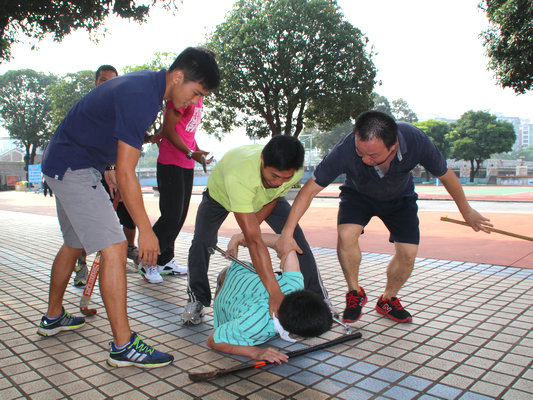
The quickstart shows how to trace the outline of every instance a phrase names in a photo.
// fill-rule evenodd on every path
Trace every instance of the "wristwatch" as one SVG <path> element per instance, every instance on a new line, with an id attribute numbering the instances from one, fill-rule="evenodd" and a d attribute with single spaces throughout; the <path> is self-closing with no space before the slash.
<path id="1" fill-rule="evenodd" d="M 105 170 L 109 171 L 111 170 L 115 170 L 115 165 L 107 165 L 105 168 Z"/>
<path id="2" fill-rule="evenodd" d="M 192 149 L 186 154 L 186 157 L 189 159 L 191 159 L 194 152 Z"/>

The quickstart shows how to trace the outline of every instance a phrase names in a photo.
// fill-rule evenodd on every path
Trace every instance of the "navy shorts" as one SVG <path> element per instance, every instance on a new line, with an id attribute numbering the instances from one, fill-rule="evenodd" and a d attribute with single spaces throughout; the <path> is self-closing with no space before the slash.
<path id="1" fill-rule="evenodd" d="M 338 215 L 338 225 L 343 224 L 356 224 L 366 226 L 372 217 L 376 216 L 381 219 L 389 231 L 389 241 L 393 242 L 406 243 L 418 245 L 420 240 L 419 221 L 417 213 L 418 209 L 417 202 L 418 197 L 416 193 L 410 196 L 406 196 L 386 201 L 374 199 L 359 193 L 350 188 L 345 187 L 341 189 L 339 210 Z"/>

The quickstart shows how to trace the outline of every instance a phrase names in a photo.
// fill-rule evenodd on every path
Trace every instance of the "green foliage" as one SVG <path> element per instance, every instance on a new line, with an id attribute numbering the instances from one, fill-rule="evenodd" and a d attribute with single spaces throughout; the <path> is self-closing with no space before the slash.
<path id="1" fill-rule="evenodd" d="M 496 116 L 484 111 L 468 111 L 460 117 L 455 124 L 455 128 L 447 137 L 451 144 L 451 155 L 456 159 L 462 159 L 470 162 L 471 168 L 470 181 L 473 182 L 482 162 L 495 153 L 510 151 L 516 139 L 516 135 L 512 124 L 505 122 L 498 122 Z"/>
<path id="2" fill-rule="evenodd" d="M 414 125 L 423 131 L 433 142 L 442 154 L 448 159 L 450 155 L 450 144 L 447 139 L 447 135 L 449 134 L 450 130 L 450 125 L 444 121 L 432 120 L 425 120 L 427 121 L 413 123 Z"/>
<path id="3" fill-rule="evenodd" d="M 43 148 L 53 133 L 51 129 L 51 102 L 47 92 L 48 88 L 57 81 L 57 77 L 32 70 L 26 69 L 22 70 L 9 71 L 0 77 L 0 118 L 5 129 L 9 132 L 9 136 L 19 145 L 26 150 L 25 162 L 26 166 L 33 163 L 37 148 Z"/>
<path id="4" fill-rule="evenodd" d="M 100 27 L 107 16 L 114 15 L 141 23 L 145 21 L 150 10 L 156 3 L 173 11 L 177 8 L 176 0 L 145 0 L 139 6 L 135 0 L 95 0 L 91 1 L 63 0 L 23 1 L 3 0 L 0 6 L 0 62 L 10 59 L 11 55 L 10 51 L 12 44 L 20 41 L 20 36 L 39 39 L 51 33 L 56 41 L 60 41 L 72 31 L 81 28 L 92 32 Z"/>
<path id="5" fill-rule="evenodd" d="M 335 0 L 240 0 L 210 37 L 206 46 L 216 53 L 221 73 L 221 85 L 218 92 L 206 99 L 206 115 L 203 126 L 208 132 L 221 135 L 239 126 L 244 127 L 248 136 L 259 138 L 282 134 L 298 136 L 304 126 L 304 121 L 310 125 L 315 124 L 321 129 L 327 129 L 358 114 L 372 105 L 371 94 L 375 81 L 376 70 L 371 60 L 372 52 L 366 49 L 367 40 L 359 30 L 344 20 Z"/>
<path id="6" fill-rule="evenodd" d="M 410 123 L 414 123 L 418 121 L 418 118 L 415 112 L 411 110 L 406 100 L 401 98 L 392 101 L 391 108 L 392 113 L 396 120 Z"/>
<path id="7" fill-rule="evenodd" d="M 315 131 L 313 134 L 314 145 L 320 150 L 320 154 L 322 157 L 326 156 L 333 147 L 343 138 L 353 131 L 353 124 L 350 120 L 345 122 L 340 124 L 335 125 L 331 130 L 325 132 L 321 132 Z"/>
<path id="8" fill-rule="evenodd" d="M 67 114 L 70 109 L 95 86 L 95 71 L 80 71 L 75 73 L 70 73 L 61 78 L 58 83 L 49 88 L 49 94 L 52 104 L 52 130 L 54 131 Z"/>
<path id="9" fill-rule="evenodd" d="M 372 96 L 373 100 L 373 110 L 380 111 L 387 114 L 391 116 L 394 116 L 392 112 L 391 106 L 390 103 L 386 97 L 373 92 Z"/>
<path id="10" fill-rule="evenodd" d="M 490 28 L 482 33 L 487 54 L 490 58 L 489 67 L 494 71 L 498 81 L 502 86 L 511 88 L 517 93 L 524 93 L 533 88 L 533 2 L 529 0 L 483 0 L 479 6 L 485 11 L 490 24 Z"/>

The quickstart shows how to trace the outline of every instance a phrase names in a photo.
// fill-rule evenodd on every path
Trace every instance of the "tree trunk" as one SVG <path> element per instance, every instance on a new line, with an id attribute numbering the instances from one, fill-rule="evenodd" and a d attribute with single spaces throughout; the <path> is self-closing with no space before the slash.
<path id="1" fill-rule="evenodd" d="M 474 179 L 476 172 L 474 168 L 474 160 L 470 160 L 471 167 L 470 170 L 470 177 L 469 182 L 472 183 L 474 182 Z"/>

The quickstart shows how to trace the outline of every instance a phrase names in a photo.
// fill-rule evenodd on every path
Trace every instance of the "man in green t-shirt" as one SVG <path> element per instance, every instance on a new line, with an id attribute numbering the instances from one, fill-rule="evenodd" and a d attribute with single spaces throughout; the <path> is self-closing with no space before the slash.
<path id="1" fill-rule="evenodd" d="M 218 236 L 218 230 L 230 212 L 233 212 L 237 222 L 243 233 L 255 268 L 269 295 L 269 303 L 270 313 L 277 311 L 284 296 L 274 275 L 269 252 L 261 237 L 260 225 L 263 220 L 277 233 L 281 232 L 290 211 L 290 206 L 283 196 L 301 179 L 303 172 L 304 149 L 299 140 L 291 136 L 276 136 L 265 145 L 250 145 L 238 147 L 227 152 L 212 170 L 197 213 L 194 234 L 188 257 L 188 290 L 189 300 L 182 315 L 182 322 L 187 325 L 195 325 L 200 323 L 204 314 L 203 308 L 211 304 L 211 292 L 207 273 L 210 255 L 207 249 L 216 245 Z M 329 304 L 312 252 L 299 226 L 293 235 L 303 253 L 298 256 L 304 280 L 304 287 L 320 295 Z"/>

